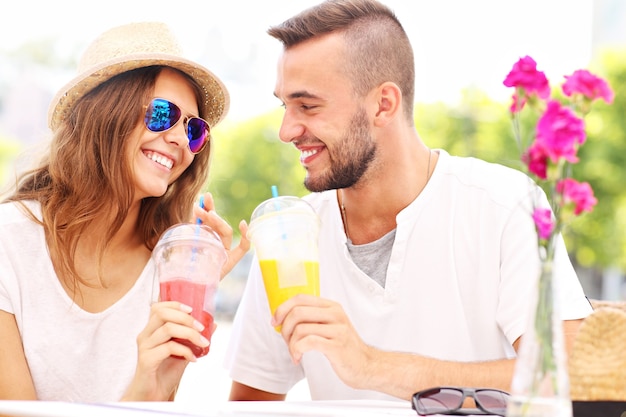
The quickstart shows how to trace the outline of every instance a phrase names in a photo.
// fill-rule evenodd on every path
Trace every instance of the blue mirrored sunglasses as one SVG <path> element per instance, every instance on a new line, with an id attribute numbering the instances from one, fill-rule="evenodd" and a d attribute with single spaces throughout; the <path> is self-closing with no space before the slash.
<path id="1" fill-rule="evenodd" d="M 152 132 L 164 132 L 174 127 L 181 119 L 182 113 L 181 109 L 175 104 L 163 98 L 154 98 L 147 107 L 144 119 L 145 127 Z M 185 117 L 183 121 L 187 136 L 189 148 L 192 153 L 196 154 L 202 151 L 209 139 L 210 127 L 206 121 L 198 117 Z"/>

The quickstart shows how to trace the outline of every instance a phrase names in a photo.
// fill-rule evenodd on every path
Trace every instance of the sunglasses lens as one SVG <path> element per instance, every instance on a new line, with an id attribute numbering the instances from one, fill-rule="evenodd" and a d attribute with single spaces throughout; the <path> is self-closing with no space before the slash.
<path id="1" fill-rule="evenodd" d="M 495 390 L 480 390 L 475 393 L 475 399 L 485 410 L 494 414 L 503 415 L 506 413 L 506 409 L 509 396 L 507 393 L 501 391 Z"/>
<path id="2" fill-rule="evenodd" d="M 192 153 L 196 153 L 202 150 L 203 147 L 206 142 L 209 130 L 209 125 L 202 119 L 193 117 L 188 120 L 187 125 L 187 134 L 189 141 L 189 146 Z"/>
<path id="3" fill-rule="evenodd" d="M 436 388 L 420 393 L 414 404 L 417 412 L 422 415 L 431 414 L 443 413 L 451 410 L 455 410 L 461 407 L 463 398 L 463 392 L 459 390 L 444 388 Z"/>
<path id="4" fill-rule="evenodd" d="M 157 98 L 152 100 L 147 109 L 144 120 L 147 129 L 153 132 L 163 132 L 173 127 L 180 120 L 182 113 L 179 107 L 170 101 L 163 99 Z M 187 136 L 189 143 L 189 147 L 192 153 L 197 153 L 201 151 L 207 141 L 210 128 L 206 121 L 197 117 L 191 117 L 186 121 Z"/>
<path id="5" fill-rule="evenodd" d="M 153 99 L 147 109 L 144 120 L 147 129 L 153 132 L 161 132 L 169 129 L 177 123 L 181 116 L 181 110 L 175 104 L 163 99 Z"/>

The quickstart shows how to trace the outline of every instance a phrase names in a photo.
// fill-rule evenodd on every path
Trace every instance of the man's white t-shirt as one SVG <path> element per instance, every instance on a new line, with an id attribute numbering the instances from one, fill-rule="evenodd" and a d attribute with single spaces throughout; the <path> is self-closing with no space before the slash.
<path id="1" fill-rule="evenodd" d="M 61 285 L 51 262 L 42 227 L 34 222 L 21 211 L 16 203 L 0 204 L 0 309 L 15 315 L 28 364 L 35 387 L 38 399 L 86 402 L 106 402 L 119 401 L 134 376 L 137 360 L 137 337 L 147 324 L 152 301 L 158 299 L 158 283 L 154 283 L 154 263 L 150 260 L 132 288 L 117 302 L 102 312 L 92 313 L 83 310 L 74 303 Z M 39 204 L 28 202 L 31 208 L 40 219 Z"/>
<path id="2" fill-rule="evenodd" d="M 335 190 L 306 196 L 321 218 L 320 243 L 320 296 L 340 303 L 361 338 L 367 344 L 386 351 L 407 352 L 452 361 L 486 361 L 516 357 L 512 343 L 524 333 L 535 292 L 540 263 L 529 195 L 534 195 L 529 178 L 519 171 L 476 159 L 454 157 L 439 149 L 439 161 L 431 178 L 419 197 L 397 215 L 397 228 L 384 288 L 361 271 L 349 257 Z M 391 399 L 387 394 L 349 388 L 335 374 L 328 360 L 317 351 L 306 352 L 299 366 L 292 363 L 285 342 L 270 324 L 270 312 L 258 264 L 255 258 L 234 322 L 232 336 L 225 363 L 233 380 L 268 392 L 284 393 L 306 376 L 313 400 L 352 399 Z M 561 241 L 558 248 L 554 268 L 558 282 L 562 319 L 584 318 L 592 311 Z"/>

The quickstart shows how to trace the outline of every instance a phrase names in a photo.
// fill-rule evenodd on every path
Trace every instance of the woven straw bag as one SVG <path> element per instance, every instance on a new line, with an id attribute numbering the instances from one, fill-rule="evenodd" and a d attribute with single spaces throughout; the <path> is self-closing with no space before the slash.
<path id="1" fill-rule="evenodd" d="M 624 311 L 626 311 L 626 301 L 614 301 L 604 300 L 590 299 L 590 302 L 595 310 L 608 307 L 620 309 Z"/>
<path id="2" fill-rule="evenodd" d="M 626 304 L 614 302 L 611 306 L 595 304 L 596 308 L 584 321 L 575 340 L 571 354 L 569 358 L 570 390 L 572 401 L 626 401 Z"/>

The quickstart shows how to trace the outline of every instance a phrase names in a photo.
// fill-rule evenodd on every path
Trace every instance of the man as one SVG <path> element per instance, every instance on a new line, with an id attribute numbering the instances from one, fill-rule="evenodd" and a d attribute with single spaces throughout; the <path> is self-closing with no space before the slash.
<path id="1" fill-rule="evenodd" d="M 298 147 L 306 173 L 305 186 L 314 193 L 306 197 L 321 217 L 320 248 L 320 298 L 299 295 L 282 304 L 271 318 L 258 266 L 254 262 L 235 322 L 227 362 L 233 382 L 230 400 L 282 400 L 294 384 L 306 376 L 313 399 L 409 399 L 414 392 L 430 387 L 448 385 L 510 389 L 515 354 L 525 327 L 539 269 L 537 238 L 531 215 L 533 188 L 527 176 L 518 171 L 472 158 L 453 157 L 443 150 L 431 150 L 422 142 L 413 123 L 414 66 L 412 49 L 406 34 L 392 11 L 374 0 L 328 0 L 270 29 L 268 33 L 282 42 L 285 48 L 279 60 L 275 94 L 284 104 L 285 112 L 280 131 L 280 140 Z M 581 321 L 591 311 L 561 240 L 556 262 L 566 336 L 569 347 Z M 273 327 L 282 324 L 280 335 Z"/>

